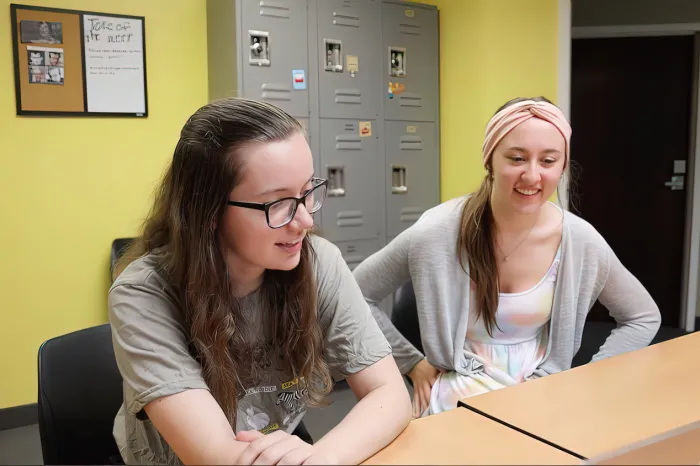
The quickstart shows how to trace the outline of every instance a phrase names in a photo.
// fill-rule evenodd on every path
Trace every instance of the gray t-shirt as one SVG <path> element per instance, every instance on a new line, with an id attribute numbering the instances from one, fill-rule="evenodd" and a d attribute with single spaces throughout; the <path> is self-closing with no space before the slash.
<path id="1" fill-rule="evenodd" d="M 137 260 L 128 266 L 111 287 L 109 294 L 109 312 L 116 360 L 123 378 L 124 402 L 115 420 L 114 435 L 126 464 L 181 464 L 177 457 L 145 415 L 144 406 L 153 400 L 190 389 L 208 389 L 199 363 L 191 353 L 178 298 L 170 285 L 158 271 L 159 255 L 151 254 Z M 316 254 L 315 268 L 318 291 L 318 316 L 324 336 L 324 358 L 336 381 L 370 366 L 391 353 L 391 348 L 377 324 L 357 284 L 336 246 L 320 237 L 312 237 L 311 241 Z M 250 348 L 255 356 L 258 376 L 255 380 L 249 378 L 237 389 L 239 400 L 235 430 L 259 430 L 266 433 L 281 429 L 291 434 L 306 412 L 307 393 L 300 381 L 282 371 L 281 356 L 270 349 L 264 323 L 268 312 L 258 291 L 240 301 L 241 316 L 247 328 L 256 328 L 260 331 L 250 335 Z"/>

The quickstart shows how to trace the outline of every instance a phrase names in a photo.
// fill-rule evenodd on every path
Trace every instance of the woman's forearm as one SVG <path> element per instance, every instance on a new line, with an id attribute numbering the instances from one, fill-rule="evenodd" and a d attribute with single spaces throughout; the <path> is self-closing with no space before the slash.
<path id="1" fill-rule="evenodd" d="M 394 382 L 378 387 L 363 397 L 341 422 L 313 446 L 323 457 L 335 458 L 339 464 L 357 464 L 368 458 L 387 445 L 404 430 L 411 418 L 411 408 L 410 399 L 402 380 L 398 383 Z"/>

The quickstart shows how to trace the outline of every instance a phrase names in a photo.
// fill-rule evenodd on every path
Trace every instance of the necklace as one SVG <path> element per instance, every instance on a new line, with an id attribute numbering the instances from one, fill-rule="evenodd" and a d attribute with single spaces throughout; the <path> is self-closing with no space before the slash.
<path id="1" fill-rule="evenodd" d="M 534 228 L 534 227 L 537 222 L 537 220 L 532 226 L 528 232 L 527 234 L 509 254 L 505 254 L 499 243 L 499 241 L 495 241 L 498 248 L 503 256 L 503 262 L 506 262 L 508 258 L 509 257 L 520 247 L 529 236 Z M 497 227 L 496 229 L 497 231 L 500 238 L 500 232 Z"/>

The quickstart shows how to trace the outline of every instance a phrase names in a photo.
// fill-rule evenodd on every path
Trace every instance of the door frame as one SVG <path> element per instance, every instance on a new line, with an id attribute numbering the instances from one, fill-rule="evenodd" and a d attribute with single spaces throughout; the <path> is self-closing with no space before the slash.
<path id="1" fill-rule="evenodd" d="M 620 25 L 576 27 L 570 26 L 570 33 L 567 46 L 561 42 L 568 40 L 561 31 L 565 26 L 566 19 L 562 18 L 562 9 L 568 9 L 570 23 L 571 0 L 559 0 L 559 56 L 558 97 L 566 106 L 565 114 L 570 118 L 571 55 L 570 48 L 572 39 L 664 36 L 695 35 L 695 52 L 693 84 L 693 100 L 695 104 L 691 112 L 690 147 L 686 172 L 686 220 L 685 225 L 681 298 L 680 327 L 690 332 L 695 331 L 696 314 L 700 276 L 700 145 L 697 137 L 700 133 L 700 81 L 698 77 L 698 69 L 700 65 L 700 23 Z M 568 177 L 565 177 L 562 188 L 563 196 L 568 202 Z M 568 77 L 568 86 L 561 83 Z"/>
<path id="2" fill-rule="evenodd" d="M 562 111 L 568 120 L 570 117 L 570 106 L 571 64 L 571 54 L 572 34 L 573 30 L 571 22 L 572 7 L 571 0 L 558 0 L 557 50 L 557 89 L 556 104 Z M 558 194 L 561 205 L 567 211 L 569 207 L 568 186 L 569 188 L 569 170 L 570 164 L 567 164 L 562 180 L 558 188 Z"/>

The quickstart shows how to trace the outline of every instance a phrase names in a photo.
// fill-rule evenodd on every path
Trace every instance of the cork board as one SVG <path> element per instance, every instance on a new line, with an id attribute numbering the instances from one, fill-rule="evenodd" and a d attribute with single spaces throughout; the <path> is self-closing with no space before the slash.
<path id="1" fill-rule="evenodd" d="M 108 116 L 147 117 L 146 65 L 145 56 L 145 18 L 141 17 L 11 4 L 11 8 L 17 115 Z"/>

